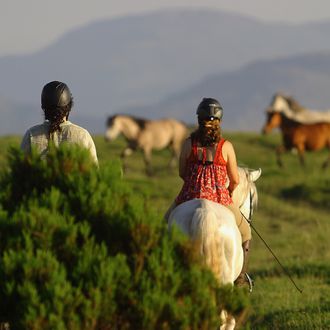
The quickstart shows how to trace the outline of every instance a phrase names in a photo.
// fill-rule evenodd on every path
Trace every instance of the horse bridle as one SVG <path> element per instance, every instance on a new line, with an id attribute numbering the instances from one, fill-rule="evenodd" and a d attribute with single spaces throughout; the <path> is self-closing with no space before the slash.
<path id="1" fill-rule="evenodd" d="M 250 204 L 249 217 L 249 221 L 252 221 L 253 207 L 253 195 L 251 190 L 253 189 L 250 189 L 250 194 L 249 192 L 250 198 Z"/>

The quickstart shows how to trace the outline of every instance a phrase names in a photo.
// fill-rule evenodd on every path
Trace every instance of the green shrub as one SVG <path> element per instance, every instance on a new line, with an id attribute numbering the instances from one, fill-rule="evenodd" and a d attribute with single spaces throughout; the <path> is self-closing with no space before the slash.
<path id="1" fill-rule="evenodd" d="M 121 176 L 120 163 L 113 162 L 99 169 L 94 166 L 86 151 L 64 146 L 58 149 L 51 147 L 45 161 L 33 152 L 28 158 L 15 148 L 10 151 L 8 168 L 0 174 L 0 321 L 8 321 L 13 329 L 211 329 L 219 324 L 219 308 L 224 306 L 236 313 L 243 311 L 248 303 L 245 295 L 227 287 L 219 288 L 210 272 L 203 268 L 194 247 L 175 230 L 169 234 L 161 215 L 157 213 L 141 195 L 137 196 Z"/>

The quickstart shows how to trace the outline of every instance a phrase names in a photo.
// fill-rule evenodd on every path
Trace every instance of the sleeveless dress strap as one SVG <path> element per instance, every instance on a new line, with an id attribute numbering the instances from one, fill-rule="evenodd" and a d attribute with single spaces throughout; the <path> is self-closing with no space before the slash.
<path id="1" fill-rule="evenodd" d="M 204 165 L 207 159 L 206 148 L 207 147 L 202 147 L 202 162 Z"/>
<path id="2" fill-rule="evenodd" d="M 193 161 L 197 161 L 198 159 L 198 154 L 197 143 L 196 139 L 192 139 L 192 150 L 191 157 L 188 157 Z"/>
<path id="3" fill-rule="evenodd" d="M 193 139 L 191 139 L 191 149 L 190 154 L 187 160 L 187 163 L 195 163 L 197 158 L 197 145 L 195 140 Z"/>
<path id="4" fill-rule="evenodd" d="M 216 153 L 214 159 L 214 163 L 217 164 L 223 164 L 225 165 L 227 163 L 223 157 L 222 148 L 224 143 L 227 140 L 222 138 L 218 143 L 217 150 L 216 148 Z"/>
<path id="5" fill-rule="evenodd" d="M 199 161 L 198 148 L 197 140 L 195 139 L 193 140 L 192 141 L 192 157 L 190 157 L 191 161 L 204 164 L 207 162 L 207 157 L 206 148 L 204 147 L 202 147 L 202 159 L 200 160 Z"/>

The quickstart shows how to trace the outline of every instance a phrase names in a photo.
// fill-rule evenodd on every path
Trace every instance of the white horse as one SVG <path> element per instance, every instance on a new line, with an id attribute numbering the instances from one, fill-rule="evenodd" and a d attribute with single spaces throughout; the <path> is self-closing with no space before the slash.
<path id="1" fill-rule="evenodd" d="M 124 164 L 124 168 L 126 168 L 125 159 L 137 149 L 141 149 L 143 153 L 146 169 L 148 174 L 152 174 L 151 159 L 152 150 L 161 150 L 168 147 L 172 154 L 171 160 L 169 164 L 172 168 L 175 165 L 179 157 L 183 141 L 184 141 L 188 134 L 188 129 L 185 124 L 175 119 L 171 118 L 155 120 L 148 120 L 126 115 L 113 115 L 107 119 L 107 127 L 105 135 L 106 140 L 111 141 L 115 139 L 121 134 L 124 136 L 127 141 L 127 145 L 121 155 Z"/>
<path id="2" fill-rule="evenodd" d="M 220 284 L 234 284 L 235 280 L 241 272 L 243 264 L 243 255 L 241 235 L 236 224 L 234 215 L 229 209 L 222 205 L 205 199 L 193 199 L 177 206 L 171 213 L 169 217 L 169 228 L 175 224 L 189 237 L 200 244 L 200 251 L 206 264 L 212 271 Z M 261 169 L 257 170 L 250 170 L 246 168 L 239 168 L 240 183 L 234 192 L 233 198 L 233 202 L 240 207 L 241 211 L 246 218 L 250 219 L 254 208 L 258 199 L 256 187 L 254 183 L 261 175 Z M 229 330 L 235 328 L 235 319 L 225 311 L 221 311 L 221 316 L 222 326 L 219 328 Z"/>

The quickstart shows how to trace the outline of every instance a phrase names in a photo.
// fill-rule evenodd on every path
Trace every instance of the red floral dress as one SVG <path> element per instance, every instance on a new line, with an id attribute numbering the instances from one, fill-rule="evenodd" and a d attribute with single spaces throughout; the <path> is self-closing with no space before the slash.
<path id="1" fill-rule="evenodd" d="M 226 187 L 227 179 L 227 173 L 226 162 L 223 157 L 222 153 L 222 149 L 225 139 L 221 139 L 218 143 L 213 162 L 206 161 L 206 148 L 203 146 L 203 160 L 198 159 L 197 141 L 192 141 L 192 151 L 187 161 L 188 163 L 187 174 L 184 180 L 183 186 L 175 201 L 177 205 L 186 201 L 197 198 L 201 198 L 213 201 L 224 205 L 228 205 L 232 203 L 232 200 Z"/>

